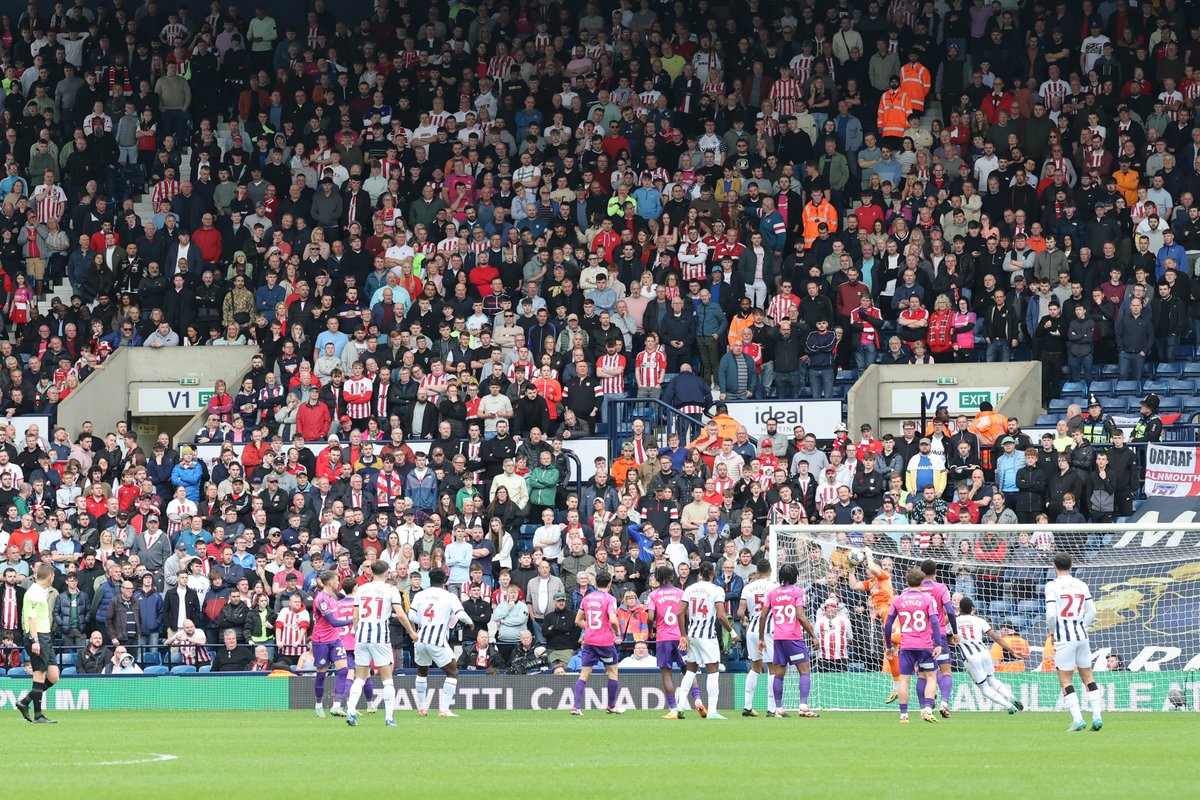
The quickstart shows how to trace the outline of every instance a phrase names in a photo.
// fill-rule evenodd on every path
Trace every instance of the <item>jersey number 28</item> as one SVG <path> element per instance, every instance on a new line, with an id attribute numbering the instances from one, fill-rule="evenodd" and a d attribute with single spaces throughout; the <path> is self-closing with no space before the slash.
<path id="1" fill-rule="evenodd" d="M 919 611 L 911 612 L 902 611 L 898 612 L 898 618 L 901 633 L 918 633 L 927 629 L 929 622 L 926 612 L 918 610 Z"/>

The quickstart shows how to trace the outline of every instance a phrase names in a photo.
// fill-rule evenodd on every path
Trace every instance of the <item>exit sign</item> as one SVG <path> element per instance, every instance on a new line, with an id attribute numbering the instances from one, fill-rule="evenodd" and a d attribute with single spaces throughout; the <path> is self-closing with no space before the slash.
<path id="1" fill-rule="evenodd" d="M 199 382 L 197 378 L 193 377 L 182 377 L 178 380 L 180 385 L 198 385 Z"/>

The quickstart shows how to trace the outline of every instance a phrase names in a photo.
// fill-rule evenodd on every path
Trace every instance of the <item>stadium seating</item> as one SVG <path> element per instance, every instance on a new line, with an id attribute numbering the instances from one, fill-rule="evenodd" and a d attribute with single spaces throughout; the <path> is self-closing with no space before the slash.
<path id="1" fill-rule="evenodd" d="M 63 676 L 73 676 L 77 674 L 77 669 L 73 666 L 68 666 L 61 670 L 60 674 Z"/>
<path id="2" fill-rule="evenodd" d="M 160 665 L 151 665 L 144 668 L 144 674 L 149 675 L 167 675 L 170 671 L 167 667 Z"/>
<path id="3" fill-rule="evenodd" d="M 7 675 L 11 678 L 25 678 L 30 677 L 30 673 L 23 667 L 16 667 L 9 669 Z"/>
<path id="4" fill-rule="evenodd" d="M 170 668 L 170 673 L 174 675 L 179 675 L 192 674 L 197 672 L 197 668 L 192 665 L 178 665 Z"/>

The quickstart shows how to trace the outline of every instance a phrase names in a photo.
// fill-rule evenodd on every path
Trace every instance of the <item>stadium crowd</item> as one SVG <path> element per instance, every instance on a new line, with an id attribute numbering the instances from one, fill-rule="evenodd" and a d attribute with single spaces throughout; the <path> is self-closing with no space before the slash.
<path id="1" fill-rule="evenodd" d="M 1127 444 L 1097 406 L 1074 414 L 1037 442 L 989 408 L 964 419 L 820 443 L 800 429 L 755 442 L 723 411 L 694 441 L 661 440 L 645 419 L 578 494 L 567 488 L 569 443 L 607 427 L 606 398 L 640 395 L 700 414 L 716 399 L 835 397 L 835 374 L 871 365 L 1038 358 L 1043 364 L 1043 400 L 1057 399 L 1064 377 L 1087 381 L 1106 363 L 1135 380 L 1200 330 L 1193 268 L 1200 253 L 1200 128 L 1194 127 L 1200 16 L 1194 4 L 889 2 L 749 3 L 403 4 L 380 0 L 370 18 L 344 22 L 320 0 L 294 25 L 230 4 L 198 19 L 183 9 L 77 1 L 0 16 L 1 252 L 5 326 L 0 412 L 49 415 L 52 429 L 0 444 L 0 506 L 7 545 L 0 627 L 20 646 L 9 610 L 38 558 L 59 566 L 58 625 L 65 643 L 124 662 L 107 648 L 174 646 L 208 660 L 201 643 L 265 647 L 323 568 L 351 578 L 382 557 L 406 593 L 444 564 L 476 621 L 477 663 L 507 664 L 543 646 L 538 664 L 566 668 L 575 644 L 572 611 L 597 569 L 612 570 L 629 646 L 646 638 L 643 603 L 653 566 L 668 561 L 686 583 L 700 559 L 714 559 L 730 600 L 763 547 L 768 522 L 907 523 L 911 535 L 860 535 L 893 559 L 971 556 L 956 579 L 983 603 L 1015 597 L 1008 571 L 1043 564 L 1054 537 L 944 537 L 919 533 L 923 522 L 1105 520 L 1128 513 L 1139 467 Z M 251 344 L 261 352 L 239 386 L 217 385 L 195 444 L 221 445 L 212 464 L 164 436 L 144 443 L 121 422 L 70 432 L 54 425 L 57 404 L 119 347 L 167 348 Z M 868 614 L 842 580 L 847 568 L 814 549 L 803 562 L 814 602 Z M 41 314 L 38 294 L 65 276 L 74 294 Z M 1147 396 L 1137 440 L 1161 436 L 1156 397 Z M 1079 553 L 1103 545 L 1058 534 L 1058 545 Z M 149 195 L 152 214 L 135 213 L 137 195 Z"/>

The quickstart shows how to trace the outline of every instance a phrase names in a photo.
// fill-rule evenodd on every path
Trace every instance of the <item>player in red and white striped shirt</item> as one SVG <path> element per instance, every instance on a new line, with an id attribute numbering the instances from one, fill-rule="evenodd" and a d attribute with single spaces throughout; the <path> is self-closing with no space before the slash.
<path id="1" fill-rule="evenodd" d="M 625 379 L 624 375 L 627 361 L 625 356 L 620 353 L 620 341 L 611 338 L 606 344 L 606 353 L 598 358 L 596 376 L 601 382 L 601 390 L 605 395 L 624 396 L 625 392 Z"/>
<path id="2" fill-rule="evenodd" d="M 777 113 L 782 117 L 790 116 L 795 113 L 796 101 L 801 97 L 802 85 L 800 81 L 792 77 L 791 68 L 786 66 L 781 68 L 780 78 L 773 83 L 769 96 L 774 102 Z"/>
<path id="3" fill-rule="evenodd" d="M 440 360 L 434 360 L 431 365 L 431 373 L 423 377 L 418 387 L 424 389 L 431 394 L 431 400 L 436 401 L 438 398 L 432 395 L 440 395 L 444 393 L 449 380 L 451 376 L 447 375 L 444 371 L 443 365 Z"/>
<path id="4" fill-rule="evenodd" d="M 659 344 L 659 339 L 656 333 L 651 332 L 646 335 L 645 350 L 635 358 L 635 377 L 638 390 L 638 397 L 657 397 L 661 394 L 662 382 L 666 372 L 667 362 L 663 348 Z"/>
<path id="5" fill-rule="evenodd" d="M 851 626 L 847 618 L 838 614 L 839 604 L 836 598 L 830 597 L 824 604 L 823 613 L 816 623 L 821 663 L 825 671 L 846 671 L 849 658 L 849 645 L 853 638 Z"/>
<path id="6" fill-rule="evenodd" d="M 295 664 L 301 655 L 306 651 L 311 618 L 303 603 L 303 598 L 298 594 L 294 594 L 289 600 L 288 607 L 280 612 L 275 624 L 276 632 L 276 643 L 280 654 L 288 659 L 290 663 Z"/>

